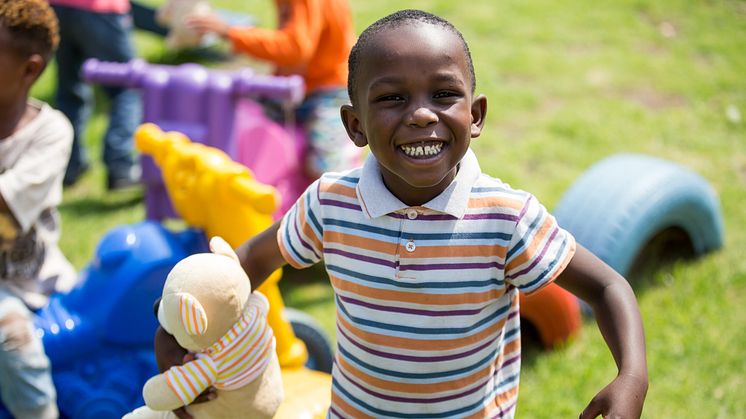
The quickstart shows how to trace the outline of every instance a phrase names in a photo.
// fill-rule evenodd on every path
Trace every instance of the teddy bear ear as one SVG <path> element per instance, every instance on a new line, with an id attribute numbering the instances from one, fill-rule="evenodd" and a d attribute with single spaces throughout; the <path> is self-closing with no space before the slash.
<path id="1" fill-rule="evenodd" d="M 180 318 L 184 328 L 188 334 L 193 336 L 198 335 L 203 335 L 207 330 L 208 322 L 207 315 L 203 307 L 197 299 L 192 295 L 188 293 L 179 293 L 179 306 Z"/>
<path id="2" fill-rule="evenodd" d="M 212 253 L 227 256 L 236 261 L 240 263 L 238 257 L 233 249 L 222 237 L 218 236 L 214 236 L 210 241 L 209 246 Z"/>

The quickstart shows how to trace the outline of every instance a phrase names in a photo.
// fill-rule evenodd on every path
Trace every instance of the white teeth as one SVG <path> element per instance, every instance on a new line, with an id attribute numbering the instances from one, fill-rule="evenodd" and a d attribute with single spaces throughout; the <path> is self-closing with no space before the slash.
<path id="1" fill-rule="evenodd" d="M 411 157 L 426 156 L 433 156 L 438 154 L 442 151 L 443 143 L 439 142 L 434 143 L 426 145 L 421 144 L 416 146 L 406 145 L 402 145 L 401 148 L 407 155 Z"/>

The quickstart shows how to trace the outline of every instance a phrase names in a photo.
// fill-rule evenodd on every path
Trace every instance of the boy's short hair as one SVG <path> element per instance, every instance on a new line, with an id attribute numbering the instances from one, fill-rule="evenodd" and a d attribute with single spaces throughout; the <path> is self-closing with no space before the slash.
<path id="1" fill-rule="evenodd" d="M 10 37 L 11 47 L 21 56 L 30 56 L 34 54 L 40 54 L 47 62 L 59 43 L 58 22 L 56 15 L 46 0 L 0 0 L 0 30 L 6 31 Z"/>
<path id="2" fill-rule="evenodd" d="M 411 9 L 407 9 L 398 11 L 382 18 L 367 27 L 360 35 L 357 41 L 351 50 L 348 61 L 348 94 L 353 104 L 355 103 L 355 95 L 354 90 L 357 79 L 357 73 L 361 55 L 365 50 L 375 35 L 386 30 L 398 28 L 414 21 L 433 25 L 441 27 L 449 31 L 457 36 L 461 42 L 464 50 L 465 58 L 471 78 L 471 89 L 473 94 L 476 87 L 476 78 L 472 58 L 468 45 L 460 31 L 452 24 L 448 21 L 438 16 L 421 10 Z"/>

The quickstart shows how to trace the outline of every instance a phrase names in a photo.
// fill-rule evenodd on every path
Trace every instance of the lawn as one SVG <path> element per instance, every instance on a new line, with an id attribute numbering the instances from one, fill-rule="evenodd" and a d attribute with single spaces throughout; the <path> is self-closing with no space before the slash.
<path id="1" fill-rule="evenodd" d="M 619 152 L 644 153 L 675 161 L 697 171 L 710 181 L 720 197 L 726 226 L 725 248 L 693 262 L 683 262 L 658 273 L 637 290 L 647 335 L 650 387 L 643 416 L 647 418 L 675 417 L 746 418 L 744 358 L 746 347 L 746 165 L 746 1 L 620 0 L 581 1 L 517 0 L 428 1 L 351 0 L 357 32 L 376 19 L 401 7 L 421 8 L 445 16 L 462 30 L 472 50 L 478 81 L 477 90 L 489 98 L 487 129 L 473 145 L 484 171 L 522 189 L 534 192 L 550 209 L 582 171 L 601 158 Z M 567 346 L 526 357 L 517 416 L 529 418 L 577 417 L 589 399 L 616 373 L 613 361 L 592 321 L 587 321 L 580 336 Z M 92 173 L 64 193 L 62 249 L 79 268 L 90 259 L 99 237 L 112 226 L 142 220 L 144 212 L 138 191 L 105 195 L 103 171 L 99 162 Z M 309 311 L 333 334 L 333 304 L 321 270 L 294 272 L 284 284 L 288 304 Z M 254 14 L 260 25 L 271 26 L 274 19 L 269 0 L 213 0 L 219 7 Z M 147 34 L 137 33 L 138 52 L 150 61 L 174 62 L 185 58 L 166 51 L 160 39 Z M 95 156 L 106 121 L 100 105 L 86 134 Z M 34 95 L 48 101 L 53 98 L 53 66 L 34 89 Z"/>

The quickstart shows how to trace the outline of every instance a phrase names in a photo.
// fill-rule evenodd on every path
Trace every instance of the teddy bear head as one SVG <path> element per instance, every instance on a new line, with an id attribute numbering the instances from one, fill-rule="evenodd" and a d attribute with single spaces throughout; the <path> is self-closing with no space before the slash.
<path id="1" fill-rule="evenodd" d="M 194 352 L 206 349 L 226 334 L 242 315 L 251 292 L 250 280 L 240 265 L 238 257 L 228 243 L 219 237 L 213 237 L 210 243 L 211 253 L 202 253 L 189 256 L 176 264 L 167 276 L 158 310 L 158 319 L 163 329 L 174 336 L 181 347 Z"/>

